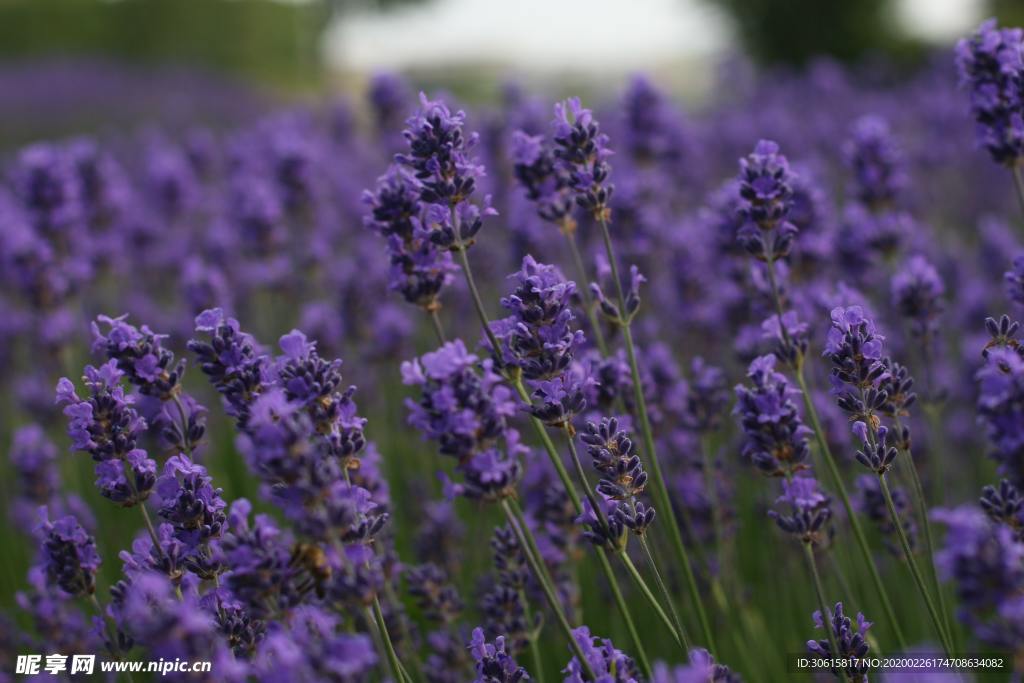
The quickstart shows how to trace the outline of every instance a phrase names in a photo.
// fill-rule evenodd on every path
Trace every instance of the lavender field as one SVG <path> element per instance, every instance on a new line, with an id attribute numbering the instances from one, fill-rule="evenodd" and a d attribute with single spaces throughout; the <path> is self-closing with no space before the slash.
<path id="1" fill-rule="evenodd" d="M 220 120 L 33 142 L 4 156 L 0 185 L 0 427 L 2 510 L 0 681 L 22 680 L 18 656 L 44 655 L 35 679 L 393 683 L 911 681 L 1019 680 L 1024 665 L 1024 418 L 1024 293 L 1024 31 L 988 23 L 917 71 L 816 62 L 804 71 L 757 70 L 737 60 L 720 67 L 709 101 L 685 105 L 644 75 L 582 102 L 571 93 L 506 84 L 498 103 L 471 105 L 389 74 L 377 74 L 361 99 L 235 115 L 226 98 Z M 95 654 L 100 661 L 210 661 L 210 672 L 47 674 L 47 655 Z M 946 659 L 989 659 L 986 666 L 941 663 Z"/>

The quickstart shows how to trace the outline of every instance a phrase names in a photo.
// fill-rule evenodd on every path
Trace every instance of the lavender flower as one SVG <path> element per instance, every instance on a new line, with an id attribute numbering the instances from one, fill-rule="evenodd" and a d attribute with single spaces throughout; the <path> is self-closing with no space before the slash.
<path id="1" fill-rule="evenodd" d="M 716 663 L 714 658 L 705 650 L 701 648 L 695 648 L 689 652 L 689 664 L 671 668 L 663 662 L 656 662 L 651 683 L 742 683 L 739 675 L 731 671 L 728 666 Z"/>
<path id="2" fill-rule="evenodd" d="M 583 108 L 578 98 L 571 98 L 555 105 L 553 127 L 554 155 L 557 161 L 555 166 L 568 176 L 577 204 L 599 221 L 610 219 L 609 203 L 615 187 L 609 182 L 611 167 L 607 160 L 613 153 L 608 147 L 609 137 L 600 132 L 599 126 L 589 109 Z"/>
<path id="3" fill-rule="evenodd" d="M 914 256 L 892 277 L 892 297 L 894 305 L 901 315 L 910 322 L 912 332 L 916 337 L 923 338 L 923 344 L 930 345 L 933 337 L 937 332 L 937 319 L 943 310 L 942 298 L 945 292 L 944 285 L 936 270 L 924 257 Z"/>
<path id="4" fill-rule="evenodd" d="M 75 517 L 69 515 L 55 522 L 48 521 L 46 508 L 42 507 L 39 511 L 41 522 L 38 532 L 42 549 L 44 570 L 48 581 L 71 596 L 90 595 L 95 592 L 95 576 L 101 561 L 97 552 L 94 539 L 82 527 Z"/>
<path id="5" fill-rule="evenodd" d="M 590 667 L 595 673 L 598 681 L 609 683 L 638 683 L 640 675 L 633 660 L 614 646 L 611 640 L 593 637 L 588 627 L 582 626 L 573 630 L 573 636 L 580 647 Z M 575 655 L 563 671 L 565 675 L 564 683 L 584 683 L 584 669 Z"/>
<path id="6" fill-rule="evenodd" d="M 547 145 L 543 136 L 537 135 L 529 135 L 522 131 L 516 131 L 513 135 L 511 142 L 512 157 L 514 162 L 514 173 L 528 200 L 535 203 L 538 216 L 542 219 L 557 226 L 566 233 L 573 233 L 576 228 L 576 222 L 573 217 L 574 202 L 572 181 L 564 168 L 559 166 L 553 152 Z"/>
<path id="7" fill-rule="evenodd" d="M 786 157 L 780 154 L 778 144 L 768 140 L 760 140 L 750 156 L 740 160 L 740 172 L 738 178 L 738 190 L 739 198 L 738 215 L 744 222 L 737 234 L 740 243 L 748 253 L 760 260 L 773 262 L 787 256 L 798 229 L 787 219 L 792 205 L 792 177 Z"/>
<path id="8" fill-rule="evenodd" d="M 596 487 L 597 493 L 608 501 L 615 501 L 612 515 L 624 526 L 637 534 L 643 534 L 655 518 L 655 509 L 634 500 L 645 490 L 648 477 L 642 466 L 636 447 L 626 431 L 619 429 L 618 419 L 601 419 L 600 425 L 588 421 L 585 433 L 581 435 L 596 470 L 602 475 Z"/>
<path id="9" fill-rule="evenodd" d="M 772 510 L 768 513 L 782 530 L 796 536 L 804 543 L 811 545 L 820 545 L 827 538 L 825 525 L 831 518 L 830 499 L 818 490 L 818 482 L 812 475 L 805 473 L 782 481 L 783 494 L 775 502 L 787 504 L 789 512 Z"/>
<path id="10" fill-rule="evenodd" d="M 833 652 L 829 639 L 811 640 L 807 642 L 808 652 L 822 658 L 847 660 L 850 664 L 843 669 L 831 668 L 832 673 L 840 680 L 847 679 L 861 683 L 866 683 L 869 666 L 863 662 L 869 651 L 866 634 L 873 623 L 866 620 L 862 614 L 857 613 L 855 629 L 851 619 L 844 615 L 842 603 L 837 603 L 826 621 L 820 611 L 815 611 L 813 616 L 816 627 L 820 629 L 831 629 L 840 651 Z"/>
<path id="11" fill-rule="evenodd" d="M 439 296 L 444 287 L 451 282 L 455 268 L 450 254 L 441 250 L 431 239 L 431 231 L 422 220 L 424 209 L 420 201 L 421 185 L 411 172 L 400 166 L 393 166 L 378 180 L 375 192 L 365 192 L 362 199 L 371 212 L 364 220 L 365 224 L 385 238 L 391 265 L 389 288 L 402 294 L 406 301 L 430 311 L 435 311 L 440 307 Z"/>
<path id="12" fill-rule="evenodd" d="M 188 347 L 198 358 L 200 367 L 223 398 L 229 414 L 236 418 L 241 428 L 245 426 L 252 403 L 264 390 L 268 380 L 269 362 L 252 336 L 241 331 L 237 320 L 227 317 L 222 310 L 217 308 L 204 311 L 196 319 L 196 331 L 210 335 L 209 343 L 195 338 L 188 342 Z"/>
<path id="13" fill-rule="evenodd" d="M 494 640 L 493 644 L 487 641 L 482 628 L 475 628 L 472 633 L 472 639 L 469 644 L 469 650 L 476 663 L 476 677 L 473 683 L 515 683 L 532 680 L 524 668 L 519 666 L 510 654 L 506 652 L 505 637 L 499 636 Z"/>
<path id="14" fill-rule="evenodd" d="M 993 448 L 991 455 L 1000 465 L 1001 472 L 1017 486 L 1024 484 L 1024 473 L 1021 468 L 1022 456 L 1024 452 L 1024 383 L 1024 358 L 1010 347 L 997 347 L 989 350 L 985 365 L 976 374 L 979 386 L 978 415 Z"/>
<path id="15" fill-rule="evenodd" d="M 176 362 L 173 353 L 163 347 L 163 341 L 168 336 L 154 334 L 145 324 L 139 329 L 126 322 L 127 314 L 116 318 L 101 315 L 92 324 L 93 352 L 101 352 L 110 360 L 116 361 L 118 367 L 141 393 L 167 400 L 180 392 L 180 385 L 185 366 L 185 360 L 181 359 Z M 100 325 L 107 325 L 109 329 L 105 335 Z"/>
<path id="16" fill-rule="evenodd" d="M 195 464 L 185 455 L 181 454 L 167 459 L 161 475 L 156 482 L 155 489 L 161 501 L 159 515 L 174 527 L 175 537 L 192 553 L 185 566 L 202 578 L 211 579 L 223 569 L 210 556 L 209 543 L 220 536 L 226 524 L 225 503 L 221 496 L 222 489 L 214 488 L 205 468 Z"/>
<path id="17" fill-rule="evenodd" d="M 1007 271 L 1004 276 L 1006 288 L 1006 294 L 1011 301 L 1021 307 L 1024 307 L 1024 255 L 1016 257 L 1013 262 L 1011 270 Z"/>
<path id="18" fill-rule="evenodd" d="M 885 119 L 871 114 L 860 118 L 855 122 L 851 138 L 843 147 L 845 161 L 853 174 L 855 197 L 873 211 L 878 212 L 891 206 L 907 181 L 904 169 L 901 151 L 897 146 Z"/>
<path id="19" fill-rule="evenodd" d="M 104 496 L 125 507 L 133 506 L 147 499 L 156 481 L 156 464 L 144 450 L 136 447 L 139 436 L 145 430 L 146 424 L 133 407 L 134 397 L 125 394 L 120 382 L 123 374 L 112 360 L 99 368 L 86 366 L 84 380 L 90 396 L 84 399 L 79 397 L 72 382 L 65 377 L 60 380 L 57 387 L 57 402 L 65 406 L 63 412 L 68 418 L 68 432 L 74 449 L 89 453 L 96 463 L 97 485 Z"/>
<path id="20" fill-rule="evenodd" d="M 1014 531 L 1016 540 L 1024 542 L 1024 500 L 1015 486 L 1004 478 L 997 487 L 988 484 L 983 489 L 981 498 L 979 502 L 983 510 L 993 522 L 1003 524 Z"/>
<path id="21" fill-rule="evenodd" d="M 956 48 L 957 65 L 962 86 L 969 89 L 972 114 L 976 122 L 976 133 L 979 145 L 987 149 L 997 163 L 1013 167 L 1024 155 L 1024 111 L 1022 73 L 1021 45 L 1024 35 L 1020 29 L 999 29 L 994 18 L 984 22 L 970 38 L 959 41 Z"/>
<path id="22" fill-rule="evenodd" d="M 737 403 L 733 410 L 747 438 L 743 448 L 743 455 L 765 474 L 779 476 L 804 469 L 809 453 L 808 436 L 811 432 L 802 422 L 792 398 L 800 392 L 790 386 L 783 375 L 775 371 L 776 356 L 768 355 L 757 358 L 749 365 L 748 376 L 752 383 L 751 387 L 736 385 Z"/>
<path id="23" fill-rule="evenodd" d="M 823 354 L 832 364 L 830 379 L 839 407 L 850 415 L 851 419 L 866 423 L 873 430 L 877 430 L 879 423 L 876 412 L 883 412 L 888 396 L 879 388 L 887 379 L 887 368 L 882 356 L 885 337 L 876 332 L 873 321 L 865 315 L 861 306 L 851 306 L 846 308 L 838 307 L 831 311 L 832 326 L 829 330 Z"/>
<path id="24" fill-rule="evenodd" d="M 443 102 L 429 100 L 425 94 L 420 93 L 420 109 L 406 121 L 407 128 L 403 132 L 408 144 L 408 152 L 395 156 L 398 162 L 410 168 L 420 183 L 419 200 L 438 209 L 428 208 L 431 239 L 440 247 L 446 249 L 462 249 L 470 246 L 483 224 L 483 217 L 497 214 L 489 205 L 489 197 L 485 197 L 483 209 L 469 200 L 476 188 L 478 180 L 485 175 L 484 169 L 470 153 L 478 140 L 476 133 L 466 136 L 463 131 L 465 115 L 461 110 L 453 114 Z"/>

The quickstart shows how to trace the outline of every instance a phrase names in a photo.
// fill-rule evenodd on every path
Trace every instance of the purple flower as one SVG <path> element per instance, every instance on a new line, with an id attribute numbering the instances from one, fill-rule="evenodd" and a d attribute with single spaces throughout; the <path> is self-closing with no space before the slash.
<path id="1" fill-rule="evenodd" d="M 826 523 L 831 519 L 831 510 L 829 506 L 829 498 L 820 491 L 818 482 L 812 474 L 804 473 L 782 481 L 783 495 L 776 500 L 776 504 L 785 504 L 789 510 L 778 511 L 772 510 L 768 513 L 782 530 L 798 537 L 802 542 L 817 545 L 824 540 Z"/>
<path id="2" fill-rule="evenodd" d="M 154 334 L 145 324 L 139 329 L 126 322 L 127 314 L 116 318 L 100 315 L 91 325 L 93 337 L 93 352 L 102 352 L 109 360 L 116 361 L 118 367 L 141 393 L 167 400 L 180 391 L 180 384 L 185 367 L 184 358 L 176 362 L 173 353 L 163 347 L 163 341 L 168 336 Z M 108 331 L 104 334 L 100 325 L 108 326 Z"/>
<path id="3" fill-rule="evenodd" d="M 1009 300 L 1021 307 L 1024 307 L 1024 255 L 1020 255 L 1014 259 L 1011 270 L 1007 271 L 1004 276 L 1006 287 L 1006 292 Z"/>
<path id="4" fill-rule="evenodd" d="M 887 395 L 881 388 L 889 379 L 889 367 L 883 360 L 883 355 L 885 337 L 877 333 L 873 321 L 867 317 L 860 306 L 838 307 L 831 311 L 832 326 L 829 330 L 823 355 L 832 362 L 830 379 L 839 407 L 850 415 L 851 419 L 866 422 L 874 431 L 878 426 L 877 412 L 887 412 Z"/>
<path id="5" fill-rule="evenodd" d="M 531 680 L 525 669 L 519 666 L 511 655 L 506 652 L 504 636 L 498 636 L 492 644 L 486 640 L 483 630 L 478 627 L 473 630 L 469 648 L 471 654 L 476 664 L 476 677 L 472 683 L 515 683 Z"/>
<path id="6" fill-rule="evenodd" d="M 214 488 L 205 468 L 194 464 L 184 453 L 167 459 L 161 475 L 156 482 L 155 489 L 161 501 L 159 515 L 174 527 L 176 536 L 188 549 L 198 551 L 213 539 L 219 537 L 226 523 L 225 503 L 221 496 L 222 489 Z M 201 575 L 214 573 L 205 568 L 201 572 L 195 570 L 203 568 L 197 565 L 193 571 Z"/>
<path id="7" fill-rule="evenodd" d="M 751 362 L 748 373 L 752 386 L 736 385 L 737 403 L 733 410 L 746 436 L 742 454 L 764 473 L 773 476 L 796 472 L 807 467 L 804 463 L 809 456 L 808 435 L 812 432 L 802 422 L 792 398 L 800 392 L 791 387 L 783 375 L 775 371 L 776 356 L 768 355 L 757 358 Z"/>
<path id="8" fill-rule="evenodd" d="M 598 220 L 607 221 L 610 217 L 609 203 L 615 187 L 609 181 L 611 167 L 607 160 L 613 153 L 608 146 L 609 138 L 600 129 L 590 110 L 583 108 L 578 98 L 572 98 L 555 104 L 552 136 L 555 146 L 553 152 L 558 170 L 567 175 L 578 205 Z"/>
<path id="9" fill-rule="evenodd" d="M 979 145 L 987 149 L 995 162 L 1008 166 L 1016 164 L 1024 154 L 1024 67 L 1021 54 L 1021 46 L 1024 34 L 1020 28 L 999 29 L 994 18 L 984 22 L 970 38 L 960 40 L 956 47 L 956 56 L 961 85 L 969 90 L 971 112 L 976 120 L 976 134 Z"/>
<path id="10" fill-rule="evenodd" d="M 573 630 L 573 637 L 581 649 L 587 662 L 596 675 L 598 683 L 638 683 L 640 674 L 632 658 L 615 648 L 611 640 L 593 637 L 588 627 L 582 626 Z M 575 655 L 563 671 L 565 675 L 564 683 L 584 683 L 584 668 Z"/>
<path id="11" fill-rule="evenodd" d="M 1024 454 L 1024 360 L 1018 352 L 1010 347 L 997 347 L 989 349 L 985 364 L 976 374 L 979 389 L 978 408 L 979 419 L 993 448 L 991 455 L 1000 465 L 1001 472 L 1017 486 L 1024 485 L 1024 472 L 1021 465 Z"/>
<path id="12" fill-rule="evenodd" d="M 650 683 L 740 683 L 740 677 L 732 672 L 728 666 L 716 663 L 714 659 L 708 651 L 701 648 L 695 648 L 689 652 L 689 663 L 684 666 L 677 666 L 671 669 L 663 662 L 657 662 L 654 667 L 653 676 Z"/>
<path id="13" fill-rule="evenodd" d="M 843 146 L 844 159 L 853 174 L 855 197 L 873 211 L 878 212 L 891 206 L 907 181 L 902 162 L 902 155 L 889 129 L 889 125 L 883 118 L 873 115 L 860 117 L 854 124 L 851 138 Z"/>
<path id="14" fill-rule="evenodd" d="M 574 198 L 571 178 L 564 168 L 557 164 L 554 154 L 541 135 L 529 135 L 522 131 L 515 131 L 511 141 L 511 153 L 514 164 L 514 173 L 528 200 L 535 203 L 537 214 L 544 220 L 558 226 L 562 230 L 571 234 L 576 228 L 576 223 L 573 218 Z"/>
<path id="15" fill-rule="evenodd" d="M 294 611 L 287 630 L 282 629 L 268 635 L 261 644 L 253 665 L 259 683 L 288 683 L 294 681 L 322 681 L 330 683 L 357 683 L 368 680 L 379 660 L 370 637 L 363 634 L 350 634 L 339 632 L 337 617 L 328 611 L 312 606 L 301 606 Z"/>
<path id="16" fill-rule="evenodd" d="M 421 184 L 410 171 L 395 164 L 378 180 L 375 192 L 364 192 L 363 200 L 370 212 L 364 219 L 365 224 L 385 238 L 391 265 L 389 287 L 402 294 L 406 301 L 430 311 L 435 311 L 440 307 L 439 296 L 444 287 L 450 283 L 456 268 L 450 254 L 433 242 L 429 226 L 423 222 L 424 208 L 420 202 Z"/>
<path id="17" fill-rule="evenodd" d="M 125 507 L 133 506 L 142 502 L 148 497 L 156 479 L 156 465 L 143 450 L 136 447 L 139 436 L 145 430 L 146 424 L 133 407 L 133 397 L 125 394 L 120 382 L 123 375 L 114 359 L 99 368 L 86 365 L 84 380 L 90 393 L 87 399 L 80 398 L 70 380 L 62 377 L 57 386 L 57 402 L 65 406 L 63 412 L 68 418 L 68 432 L 73 448 L 89 453 L 96 462 L 97 484 L 104 496 Z"/>
<path id="18" fill-rule="evenodd" d="M 910 321 L 912 331 L 916 336 L 924 338 L 924 343 L 928 345 L 931 335 L 936 333 L 937 319 L 943 310 L 942 298 L 945 292 L 943 283 L 934 267 L 923 256 L 914 256 L 893 276 L 891 287 L 893 303 L 900 314 Z"/>
<path id="19" fill-rule="evenodd" d="M 831 629 L 840 652 L 833 652 L 829 638 L 807 641 L 807 649 L 810 654 L 827 659 L 842 659 L 850 662 L 843 670 L 836 667 L 829 668 L 838 679 L 846 678 L 857 683 L 867 683 L 869 666 L 863 662 L 869 651 L 866 634 L 872 623 L 867 621 L 862 614 L 858 613 L 855 628 L 851 619 L 844 615 L 842 603 L 837 603 L 828 618 L 827 624 L 820 611 L 816 611 L 813 616 L 816 627 L 820 629 Z"/>
<path id="20" fill-rule="evenodd" d="M 195 319 L 196 332 L 210 335 L 210 342 L 195 338 L 188 341 L 188 348 L 197 356 L 200 367 L 223 398 L 229 414 L 236 418 L 241 428 L 246 424 L 252 403 L 264 390 L 268 381 L 269 363 L 268 359 L 252 336 L 241 331 L 237 320 L 227 317 L 221 309 L 215 308 L 201 312 Z"/>
<path id="21" fill-rule="evenodd" d="M 489 197 L 485 197 L 483 209 L 468 200 L 476 189 L 477 181 L 485 176 L 484 167 L 470 154 L 479 137 L 475 134 L 466 136 L 463 131 L 465 115 L 461 110 L 453 114 L 443 102 L 429 100 L 425 94 L 420 93 L 420 109 L 406 121 L 406 128 L 403 133 L 408 143 L 408 152 L 395 156 L 398 162 L 410 168 L 420 184 L 420 201 L 436 207 L 441 211 L 430 211 L 427 222 L 431 230 L 431 239 L 443 249 L 468 247 L 481 228 L 483 216 L 497 214 L 489 205 Z"/>
<path id="22" fill-rule="evenodd" d="M 748 253 L 761 260 L 771 262 L 783 258 L 788 254 L 798 229 L 787 219 L 792 206 L 793 178 L 786 157 L 779 153 L 779 144 L 768 140 L 760 140 L 750 155 L 739 161 L 738 189 L 739 198 L 738 215 L 744 222 L 737 234 L 740 243 Z"/>
<path id="23" fill-rule="evenodd" d="M 40 538 L 43 566 L 48 581 L 74 597 L 95 593 L 95 575 L 101 561 L 96 549 L 94 539 L 88 534 L 75 517 L 69 515 L 54 522 L 48 521 L 46 508 L 42 507 L 39 512 L 41 523 L 37 532 Z"/>

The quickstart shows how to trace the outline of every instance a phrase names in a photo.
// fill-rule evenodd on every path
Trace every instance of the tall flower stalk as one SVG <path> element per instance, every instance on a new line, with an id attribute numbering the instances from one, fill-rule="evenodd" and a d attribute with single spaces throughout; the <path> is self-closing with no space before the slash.
<path id="1" fill-rule="evenodd" d="M 804 362 L 809 346 L 806 336 L 806 326 L 799 324 L 795 312 L 785 311 L 775 265 L 788 256 L 798 230 L 788 219 L 793 203 L 792 175 L 786 157 L 781 154 L 778 145 L 772 141 L 762 140 L 756 146 L 752 154 L 740 161 L 738 214 L 743 223 L 737 234 L 738 241 L 748 254 L 765 265 L 775 316 L 769 320 L 770 327 L 776 331 L 779 339 L 779 354 L 793 371 L 819 451 L 846 512 L 856 542 L 899 646 L 905 650 L 907 645 L 885 586 L 823 429 L 804 374 Z"/>
<path id="2" fill-rule="evenodd" d="M 713 654 L 716 648 L 713 635 L 693 569 L 692 562 L 673 508 L 657 453 L 653 431 L 648 412 L 631 324 L 640 304 L 638 289 L 642 278 L 634 266 L 631 279 L 632 284 L 628 297 L 621 281 L 618 262 L 610 232 L 611 209 L 609 203 L 614 189 L 609 180 L 611 168 L 606 159 L 611 155 L 607 135 L 600 132 L 596 121 L 589 110 L 583 108 L 579 100 L 574 98 L 556 105 L 554 127 L 555 156 L 568 174 L 579 206 L 593 218 L 599 227 L 615 290 L 617 304 L 610 303 L 597 288 L 595 292 L 603 313 L 621 330 L 630 367 L 636 414 L 640 426 L 645 452 L 649 454 L 656 504 L 663 510 L 672 547 L 683 572 L 693 607 L 696 612 L 706 646 Z"/>

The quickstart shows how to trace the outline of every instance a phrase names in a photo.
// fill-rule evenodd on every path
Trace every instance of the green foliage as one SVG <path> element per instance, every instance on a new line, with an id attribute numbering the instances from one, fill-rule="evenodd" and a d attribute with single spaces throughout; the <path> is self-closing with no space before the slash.
<path id="1" fill-rule="evenodd" d="M 319 36 L 330 14 L 322 3 L 283 3 L 264 0 L 123 0 L 116 2 L 97 2 L 90 0 L 0 0 L 0 58 L 26 58 L 42 55 L 97 55 L 123 59 L 135 63 L 180 63 L 205 66 L 280 85 L 300 85 L 315 82 L 320 75 Z"/>

